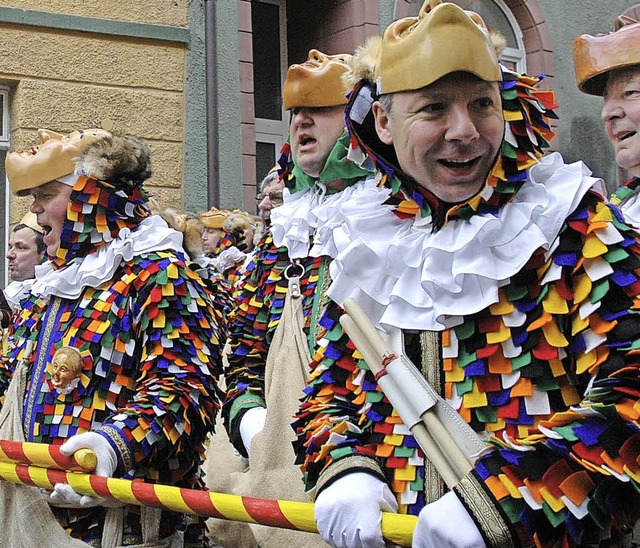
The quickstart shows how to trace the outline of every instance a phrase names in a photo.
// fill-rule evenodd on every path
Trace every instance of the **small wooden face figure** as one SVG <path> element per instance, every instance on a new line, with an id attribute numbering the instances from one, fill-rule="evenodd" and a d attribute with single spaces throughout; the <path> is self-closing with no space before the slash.
<path id="1" fill-rule="evenodd" d="M 66 346 L 57 350 L 54 355 L 51 364 L 51 378 L 53 386 L 61 393 L 68 393 L 76 387 L 80 379 L 82 367 L 82 357 L 78 350 L 72 347 Z"/>

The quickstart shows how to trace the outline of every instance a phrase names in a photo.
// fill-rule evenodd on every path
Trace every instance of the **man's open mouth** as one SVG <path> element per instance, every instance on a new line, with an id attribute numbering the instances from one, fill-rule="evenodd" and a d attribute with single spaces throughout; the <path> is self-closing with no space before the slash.
<path id="1" fill-rule="evenodd" d="M 479 161 L 481 157 L 476 157 L 469 159 L 458 159 L 454 160 L 448 159 L 440 159 L 439 162 L 444 166 L 451 169 L 468 169 L 474 167 Z"/>
<path id="2" fill-rule="evenodd" d="M 316 141 L 317 140 L 312 137 L 305 136 L 300 138 L 299 142 L 301 146 L 306 146 L 312 144 L 316 142 Z"/>
<path id="3" fill-rule="evenodd" d="M 618 135 L 617 137 L 619 141 L 623 141 L 631 137 L 635 136 L 637 132 L 635 131 L 627 131 L 629 132 L 624 132 Z"/>

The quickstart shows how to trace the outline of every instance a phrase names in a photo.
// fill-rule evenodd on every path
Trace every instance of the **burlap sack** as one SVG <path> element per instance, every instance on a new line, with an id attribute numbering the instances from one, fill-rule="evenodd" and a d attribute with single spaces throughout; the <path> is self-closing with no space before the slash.
<path id="1" fill-rule="evenodd" d="M 303 502 L 310 502 L 304 490 L 301 471 L 295 463 L 295 457 L 291 443 L 295 437 L 291 425 L 308 379 L 310 357 L 303 326 L 302 299 L 294 298 L 288 293 L 286 297 L 282 318 L 275 332 L 266 361 L 265 382 L 265 397 L 268 411 L 264 429 L 255 436 L 252 442 L 249 468 L 242 472 L 232 472 L 224 483 L 231 494 Z M 317 534 L 308 533 L 251 524 L 250 528 L 260 548 L 302 547 L 311 548 L 327 546 Z M 211 475 L 219 472 L 216 461 L 223 452 L 220 436 L 211 445 L 210 464 Z M 232 538 L 219 543 L 226 548 L 245 548 L 247 544 L 234 543 Z M 217 480 L 213 479 L 209 485 L 215 485 Z"/>
<path id="2" fill-rule="evenodd" d="M 207 487 L 213 492 L 231 494 L 236 494 L 235 487 L 238 475 L 245 471 L 247 466 L 230 442 L 226 431 L 219 422 L 216 432 L 211 437 L 206 453 L 206 459 L 203 465 L 204 477 Z M 209 536 L 216 546 L 227 548 L 257 548 L 257 542 L 248 523 L 211 518 L 206 522 L 209 529 Z M 228 354 L 228 345 L 223 355 Z M 223 380 L 220 388 L 224 388 Z"/>

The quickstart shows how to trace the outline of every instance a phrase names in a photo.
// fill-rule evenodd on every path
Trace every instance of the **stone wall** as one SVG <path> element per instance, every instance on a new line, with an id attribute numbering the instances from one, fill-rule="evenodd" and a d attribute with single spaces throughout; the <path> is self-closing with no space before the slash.
<path id="1" fill-rule="evenodd" d="M 4 1 L 0 11 L 0 84 L 10 86 L 10 132 L 12 149 L 22 149 L 37 141 L 37 128 L 48 128 L 62 133 L 92 127 L 103 127 L 117 133 L 131 133 L 143 139 L 151 148 L 154 172 L 146 187 L 163 204 L 180 207 L 183 202 L 186 55 L 188 42 L 187 15 L 187 0 L 130 2 L 112 0 L 76 1 L 14 1 Z M 9 222 L 17 222 L 29 202 L 12 198 Z"/>

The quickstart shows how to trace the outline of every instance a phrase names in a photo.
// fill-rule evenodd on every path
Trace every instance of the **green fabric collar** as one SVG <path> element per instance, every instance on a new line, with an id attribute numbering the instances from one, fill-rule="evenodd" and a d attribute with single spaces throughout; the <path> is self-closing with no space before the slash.
<path id="1" fill-rule="evenodd" d="M 308 188 L 313 188 L 317 182 L 324 183 L 338 179 L 342 179 L 345 183 L 345 187 L 353 185 L 358 181 L 372 173 L 346 158 L 349 147 L 349 136 L 345 130 L 334 146 L 328 157 L 324 167 L 318 178 L 310 176 L 305 173 L 294 162 L 292 172 L 294 176 L 293 184 L 289 189 L 292 194 Z M 327 194 L 331 194 L 341 191 L 337 189 L 327 189 Z"/>

